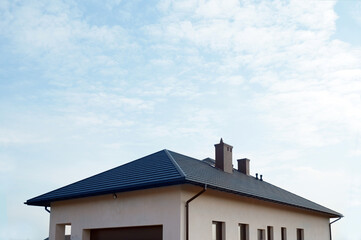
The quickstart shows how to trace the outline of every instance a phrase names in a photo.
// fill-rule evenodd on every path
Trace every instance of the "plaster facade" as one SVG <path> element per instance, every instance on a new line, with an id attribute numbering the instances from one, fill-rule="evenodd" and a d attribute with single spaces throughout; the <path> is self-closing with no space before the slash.
<path id="1" fill-rule="evenodd" d="M 249 224 L 249 240 L 257 240 L 257 229 L 264 229 L 267 233 L 267 226 L 273 226 L 274 240 L 281 240 L 281 227 L 287 228 L 287 240 L 297 240 L 297 228 L 304 229 L 304 239 L 311 240 L 329 240 L 329 217 L 309 211 L 267 202 L 251 198 L 248 198 L 232 194 L 208 189 L 206 192 L 190 203 L 190 231 L 189 235 L 191 240 L 202 239 L 212 239 L 212 221 L 224 222 L 224 234 L 226 240 L 239 240 L 239 224 Z M 191 197 L 201 190 L 201 187 L 183 186 L 182 197 L 182 206 Z M 185 215 L 182 211 L 182 221 L 184 223 Z M 181 234 L 185 231 L 182 229 Z M 183 223 L 180 227 L 184 227 Z"/>
<path id="2" fill-rule="evenodd" d="M 185 202 L 199 192 L 203 188 L 189 185 L 182 185 L 119 193 L 115 200 L 111 194 L 101 196 L 55 202 L 51 203 L 50 228 L 50 240 L 60 240 L 64 239 L 62 235 L 64 224 L 71 224 L 72 228 L 71 233 L 71 240 L 90 240 L 90 229 L 158 225 L 163 225 L 163 240 L 184 240 L 186 219 Z M 304 239 L 311 240 L 329 240 L 329 217 L 314 212 L 244 197 L 209 189 L 190 203 L 189 218 L 189 240 L 212 240 L 212 221 L 224 222 L 224 232 L 226 240 L 239 240 L 239 223 L 249 224 L 249 240 L 257 240 L 257 229 L 263 229 L 267 230 L 267 226 L 273 226 L 274 240 L 281 240 L 281 227 L 287 228 L 287 240 L 297 240 L 296 234 L 297 228 L 304 229 Z"/>
<path id="3" fill-rule="evenodd" d="M 90 240 L 90 229 L 103 228 L 108 228 L 157 225 L 163 225 L 163 239 L 180 239 L 180 220 L 181 202 L 180 204 L 181 195 L 180 186 L 157 188 L 122 193 L 118 193 L 115 200 L 111 194 L 101 196 L 70 200 L 55 202 L 51 203 L 50 226 L 49 240 L 63 240 L 64 229 L 59 229 L 66 224 L 71 224 L 71 240 Z"/>

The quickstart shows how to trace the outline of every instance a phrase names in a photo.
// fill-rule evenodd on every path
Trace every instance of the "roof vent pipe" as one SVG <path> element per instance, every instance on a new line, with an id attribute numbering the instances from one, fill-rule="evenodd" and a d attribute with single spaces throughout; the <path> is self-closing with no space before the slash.
<path id="1" fill-rule="evenodd" d="M 263 181 L 263 175 L 260 175 L 260 181 Z"/>
<path id="2" fill-rule="evenodd" d="M 256 175 L 256 179 L 258 180 L 258 173 L 254 174 Z"/>

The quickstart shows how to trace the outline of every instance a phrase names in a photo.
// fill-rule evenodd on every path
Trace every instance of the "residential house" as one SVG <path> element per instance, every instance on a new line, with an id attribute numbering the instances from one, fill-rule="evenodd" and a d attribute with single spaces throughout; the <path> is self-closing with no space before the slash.
<path id="1" fill-rule="evenodd" d="M 63 240 L 65 236 L 65 227 L 71 224 L 71 240 L 77 240 L 208 240 L 329 240 L 331 236 L 330 218 L 341 218 L 342 214 L 275 186 L 263 180 L 262 175 L 254 177 L 250 175 L 250 161 L 246 159 L 239 159 L 237 169 L 232 166 L 232 147 L 221 140 L 215 147 L 215 160 L 208 158 L 200 160 L 167 150 L 163 150 L 58 189 L 28 200 L 25 204 L 45 207 L 50 213 L 50 240 Z"/>

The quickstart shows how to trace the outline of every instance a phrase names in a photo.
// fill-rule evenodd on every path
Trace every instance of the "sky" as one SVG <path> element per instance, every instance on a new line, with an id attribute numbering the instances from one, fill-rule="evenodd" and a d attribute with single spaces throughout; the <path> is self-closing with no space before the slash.
<path id="1" fill-rule="evenodd" d="M 361 1 L 355 0 L 282 1 L 188 0 L 133 1 L 111 0 L 96 1 L 48 0 L 0 0 L 0 240 L 38 240 L 48 237 L 49 215 L 43 208 L 24 205 L 25 201 L 36 196 L 163 149 L 167 149 L 201 159 L 214 156 L 214 145 L 221 138 L 233 147 L 234 166 L 237 158 L 251 158 L 251 174 L 261 173 L 266 181 L 342 213 L 346 217 L 333 224 L 333 240 L 361 240 L 359 227 L 361 216 Z"/>

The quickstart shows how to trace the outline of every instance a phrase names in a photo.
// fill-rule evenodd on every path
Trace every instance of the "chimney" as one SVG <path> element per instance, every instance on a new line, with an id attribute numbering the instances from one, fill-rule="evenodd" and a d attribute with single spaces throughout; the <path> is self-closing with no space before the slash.
<path id="1" fill-rule="evenodd" d="M 247 175 L 250 175 L 250 160 L 246 158 L 242 158 L 244 159 L 240 159 L 236 160 L 238 161 L 238 171 Z"/>
<path id="2" fill-rule="evenodd" d="M 219 144 L 215 144 L 215 167 L 216 167 L 228 173 L 233 173 L 232 156 L 232 149 L 233 147 L 225 143 L 223 143 L 223 140 L 222 137 Z"/>

